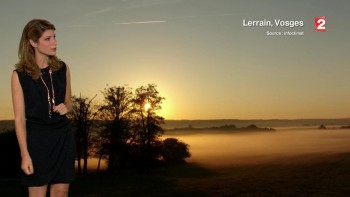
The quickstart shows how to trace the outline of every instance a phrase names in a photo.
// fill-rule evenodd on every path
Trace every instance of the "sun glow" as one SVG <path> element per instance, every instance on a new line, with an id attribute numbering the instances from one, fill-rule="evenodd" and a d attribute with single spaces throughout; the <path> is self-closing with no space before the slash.
<path id="1" fill-rule="evenodd" d="M 151 104 L 150 103 L 146 103 L 144 106 L 144 108 L 147 112 L 151 107 Z"/>

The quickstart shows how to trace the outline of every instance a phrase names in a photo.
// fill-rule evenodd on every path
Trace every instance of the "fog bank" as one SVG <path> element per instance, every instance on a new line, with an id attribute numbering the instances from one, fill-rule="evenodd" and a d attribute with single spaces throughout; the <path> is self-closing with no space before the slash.
<path id="1" fill-rule="evenodd" d="M 215 134 L 215 130 L 212 133 L 184 135 L 183 134 L 173 135 L 164 135 L 164 138 L 171 137 L 175 137 L 190 145 L 190 151 L 192 155 L 188 161 L 198 163 L 204 165 L 215 166 L 219 167 L 222 166 L 243 165 L 273 162 L 288 163 L 296 163 L 309 160 L 322 159 L 322 156 L 341 153 L 350 153 L 350 130 L 334 129 L 325 130 L 311 129 L 296 129 L 294 130 L 279 130 L 275 132 L 260 132 L 224 134 Z"/>

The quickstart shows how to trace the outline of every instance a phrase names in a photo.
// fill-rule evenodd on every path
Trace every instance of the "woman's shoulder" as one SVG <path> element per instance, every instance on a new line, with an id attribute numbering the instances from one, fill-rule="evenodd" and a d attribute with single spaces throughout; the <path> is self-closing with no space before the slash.
<path id="1" fill-rule="evenodd" d="M 64 61 L 60 60 L 59 63 L 59 69 L 56 71 L 60 72 L 65 73 L 67 69 L 67 65 Z"/>
<path id="2" fill-rule="evenodd" d="M 60 69 L 63 69 L 61 68 L 66 69 L 67 66 L 65 62 L 61 60 L 59 61 L 60 67 Z"/>
<path id="3" fill-rule="evenodd" d="M 32 77 L 25 71 L 23 69 L 19 69 L 17 68 L 13 70 L 12 75 L 12 79 L 17 78 L 22 86 L 27 86 L 27 84 L 28 84 L 32 81 L 33 81 Z"/>
<path id="4" fill-rule="evenodd" d="M 25 69 L 21 68 L 16 68 L 13 70 L 13 74 L 15 74 L 15 72 L 18 76 L 19 77 L 30 77 L 28 73 L 23 70 Z"/>
<path id="5" fill-rule="evenodd" d="M 15 69 L 13 71 L 17 73 L 24 73 L 24 68 L 22 67 L 15 66 Z"/>
<path id="6" fill-rule="evenodd" d="M 63 77 L 66 77 L 67 70 L 69 69 L 68 66 L 64 61 L 60 60 L 59 62 L 60 66 L 59 70 L 57 70 L 57 74 Z"/>

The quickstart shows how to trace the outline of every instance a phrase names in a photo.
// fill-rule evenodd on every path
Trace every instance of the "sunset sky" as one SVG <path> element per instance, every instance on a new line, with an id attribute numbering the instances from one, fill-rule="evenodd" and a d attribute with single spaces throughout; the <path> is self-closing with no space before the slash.
<path id="1" fill-rule="evenodd" d="M 152 83 L 156 84 L 160 94 L 166 98 L 161 115 L 168 119 L 285 119 L 308 118 L 350 118 L 350 27 L 349 0 L 312 0 L 308 1 L 264 0 L 98 0 L 51 1 L 45 0 L 3 0 L 0 7 L 0 65 L 1 88 L 0 101 L 0 119 L 13 119 L 10 83 L 10 78 L 14 65 L 18 61 L 17 52 L 22 29 L 28 21 L 34 18 L 44 18 L 55 24 L 58 43 L 58 56 L 70 66 L 71 72 L 73 94 L 91 97 L 98 93 L 97 101 L 102 101 L 101 90 L 108 86 L 128 85 L 133 88 Z M 243 27 L 243 19 L 254 21 L 270 20 L 303 21 L 304 27 Z M 314 31 L 314 17 L 326 16 L 326 32 Z M 266 31 L 275 32 L 303 32 L 303 36 L 293 35 L 269 36 Z"/>

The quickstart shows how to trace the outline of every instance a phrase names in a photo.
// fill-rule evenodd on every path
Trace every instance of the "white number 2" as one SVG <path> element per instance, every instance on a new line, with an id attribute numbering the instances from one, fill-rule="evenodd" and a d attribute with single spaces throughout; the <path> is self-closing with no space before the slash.
<path id="1" fill-rule="evenodd" d="M 318 23 L 317 29 L 325 29 L 325 21 L 326 23 L 325 19 L 320 18 L 320 19 L 317 20 L 317 25 Z"/>

